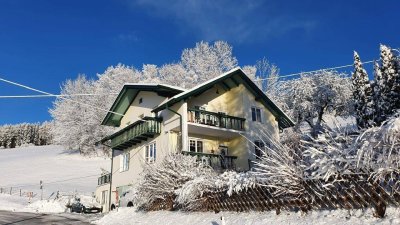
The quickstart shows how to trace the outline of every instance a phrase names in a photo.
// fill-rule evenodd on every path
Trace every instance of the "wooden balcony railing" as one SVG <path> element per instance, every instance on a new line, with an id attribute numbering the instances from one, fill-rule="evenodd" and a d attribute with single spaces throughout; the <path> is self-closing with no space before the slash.
<path id="1" fill-rule="evenodd" d="M 235 161 L 237 158 L 237 156 L 233 156 L 217 154 L 207 153 L 194 152 L 186 151 L 182 151 L 182 154 L 186 155 L 197 156 L 199 160 L 207 164 L 213 168 L 216 169 L 221 169 L 225 170 L 227 169 L 234 170 L 236 169 L 235 165 Z"/>
<path id="2" fill-rule="evenodd" d="M 98 186 L 99 186 L 110 183 L 111 174 L 109 173 L 110 174 L 105 174 L 98 178 Z"/>
<path id="3" fill-rule="evenodd" d="M 240 131 L 244 130 L 245 118 L 243 118 L 227 115 L 223 113 L 212 112 L 199 109 L 188 109 L 188 122 L 196 123 L 201 124 L 223 128 L 238 130 L 240 130 Z"/>
<path id="4" fill-rule="evenodd" d="M 160 134 L 161 130 L 161 120 L 158 118 L 150 117 L 146 117 L 141 120 L 131 124 L 110 136 L 109 139 L 111 139 L 111 148 L 118 150 L 122 150 L 130 147 L 148 139 L 153 137 L 157 134 Z"/>

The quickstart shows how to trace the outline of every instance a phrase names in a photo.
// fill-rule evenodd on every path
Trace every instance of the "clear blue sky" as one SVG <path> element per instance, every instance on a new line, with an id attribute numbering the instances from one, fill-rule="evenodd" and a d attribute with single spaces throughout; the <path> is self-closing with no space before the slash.
<path id="1" fill-rule="evenodd" d="M 109 66 L 121 63 L 138 67 L 145 63 L 162 64 L 179 60 L 182 49 L 194 46 L 196 42 L 203 40 L 207 41 L 224 40 L 234 46 L 234 54 L 238 59 L 240 65 L 252 64 L 264 56 L 281 68 L 281 74 L 285 74 L 352 63 L 352 51 L 357 50 L 364 61 L 379 57 L 379 44 L 383 43 L 395 48 L 400 48 L 400 2 L 396 0 L 378 1 L 321 1 L 275 0 L 261 1 L 209 0 L 167 1 L 145 0 L 116 0 L 112 1 L 98 0 L 0 0 L 0 77 L 18 82 L 53 93 L 59 93 L 60 83 L 69 78 L 74 78 L 80 73 L 93 77 L 102 72 Z M 43 121 L 51 119 L 48 113 L 53 98 L 40 99 L 0 99 L 0 124 Z M 21 95 L 35 93 L 0 82 L 0 95 Z"/>

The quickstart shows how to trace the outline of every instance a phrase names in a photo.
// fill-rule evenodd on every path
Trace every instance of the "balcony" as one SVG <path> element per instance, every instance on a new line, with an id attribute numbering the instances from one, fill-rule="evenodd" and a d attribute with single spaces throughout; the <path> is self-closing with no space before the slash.
<path id="1" fill-rule="evenodd" d="M 237 158 L 237 156 L 231 156 L 219 154 L 205 153 L 197 152 L 183 151 L 182 154 L 186 155 L 197 156 L 199 161 L 201 161 L 205 163 L 215 169 L 220 170 L 235 170 L 235 162 L 234 162 Z"/>
<path id="2" fill-rule="evenodd" d="M 109 172 L 109 174 L 105 174 L 98 178 L 98 186 L 102 186 L 102 185 L 110 183 L 110 179 L 111 175 Z"/>
<path id="3" fill-rule="evenodd" d="M 227 115 L 223 113 L 212 112 L 199 109 L 188 109 L 188 122 L 216 127 L 220 128 L 231 129 L 239 131 L 244 131 L 245 118 L 243 118 Z"/>
<path id="4" fill-rule="evenodd" d="M 161 119 L 152 117 L 146 117 L 141 120 L 131 124 L 110 136 L 102 140 L 111 140 L 111 148 L 118 150 L 123 150 L 147 140 L 148 138 L 152 138 L 156 135 L 161 133 Z"/>

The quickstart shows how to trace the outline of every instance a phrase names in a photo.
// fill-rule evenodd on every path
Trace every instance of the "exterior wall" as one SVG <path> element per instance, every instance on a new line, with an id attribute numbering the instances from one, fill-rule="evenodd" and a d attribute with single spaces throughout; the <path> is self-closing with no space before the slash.
<path id="1" fill-rule="evenodd" d="M 104 184 L 102 185 L 97 186 L 95 194 L 96 198 L 96 200 L 101 206 L 105 212 L 109 211 L 108 206 L 109 208 L 108 200 L 109 202 L 109 195 L 107 195 L 105 201 L 103 205 L 102 202 L 102 193 L 103 191 L 107 191 L 108 193 L 110 185 L 108 184 Z"/>
<path id="2" fill-rule="evenodd" d="M 120 128 L 126 127 L 128 125 L 138 120 L 139 116 L 143 115 L 146 116 L 152 116 L 151 110 L 157 106 L 163 101 L 167 98 L 158 95 L 154 92 L 144 91 L 140 91 L 128 109 L 124 116 L 121 120 L 121 123 Z M 142 103 L 138 103 L 140 99 L 142 99 Z"/>
<path id="3" fill-rule="evenodd" d="M 238 156 L 238 160 L 236 160 L 237 168 L 241 170 L 249 170 L 249 163 L 248 159 L 255 160 L 254 149 L 254 145 L 249 140 L 254 141 L 266 138 L 260 135 L 261 131 L 267 133 L 276 140 L 279 140 L 279 132 L 278 123 L 275 117 L 263 104 L 255 100 L 255 96 L 241 84 L 239 86 L 226 91 L 221 86 L 215 86 L 201 95 L 190 99 L 188 102 L 188 108 L 193 108 L 196 106 L 203 106 L 207 111 L 218 112 L 224 112 L 229 115 L 244 118 L 246 119 L 245 126 L 245 132 L 242 133 L 246 138 L 240 136 L 236 138 L 229 140 L 227 145 L 230 152 L 230 154 Z M 262 122 L 253 121 L 252 122 L 251 107 L 256 107 L 262 109 Z"/>
<path id="4" fill-rule="evenodd" d="M 145 150 L 144 146 L 152 142 L 156 142 L 157 152 L 157 157 L 155 163 L 159 163 L 168 153 L 175 152 L 180 149 L 187 150 L 188 144 L 187 139 L 191 137 L 203 139 L 204 144 L 203 149 L 205 153 L 211 153 L 212 149 L 216 154 L 220 144 L 227 146 L 229 155 L 237 156 L 238 158 L 235 162 L 237 170 L 249 170 L 249 159 L 254 161 L 254 146 L 247 139 L 254 141 L 260 139 L 259 135 L 261 130 L 270 133 L 272 137 L 279 139 L 279 134 L 278 123 L 268 109 L 264 105 L 259 102 L 255 101 L 255 97 L 242 84 L 226 92 L 221 86 L 216 85 L 212 88 L 201 95 L 191 98 L 186 102 L 182 101 L 173 105 L 169 108 L 182 115 L 183 138 L 184 146 L 180 148 L 181 142 L 180 117 L 166 108 L 157 114 L 163 118 L 160 135 L 143 142 L 127 150 L 130 154 L 129 169 L 123 172 L 119 172 L 122 151 L 115 151 L 115 156 L 113 157 L 112 180 L 112 203 L 115 203 L 115 191 L 129 185 L 135 184 L 138 180 L 145 164 Z M 195 106 L 203 106 L 207 111 L 218 112 L 224 112 L 228 115 L 245 118 L 245 131 L 241 133 L 247 138 L 241 136 L 236 133 L 228 138 L 205 135 L 193 134 L 188 130 L 187 119 L 187 109 Z M 121 128 L 137 120 L 139 115 L 151 116 L 151 110 L 161 103 L 165 98 L 151 92 L 140 92 L 130 107 L 121 121 Z M 262 122 L 253 122 L 251 116 L 251 107 L 254 106 L 262 109 Z M 96 196 L 101 196 L 101 191 L 108 187 L 108 185 L 102 185 L 96 191 Z M 143 101 L 140 105 L 138 101 L 141 97 Z"/>

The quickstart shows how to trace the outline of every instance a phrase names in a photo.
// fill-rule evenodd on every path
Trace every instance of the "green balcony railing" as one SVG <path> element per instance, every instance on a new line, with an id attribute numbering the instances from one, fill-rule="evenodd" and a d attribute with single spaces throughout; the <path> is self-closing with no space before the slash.
<path id="1" fill-rule="evenodd" d="M 212 112 L 199 109 L 188 109 L 188 122 L 196 123 L 201 124 L 223 128 L 232 129 L 241 131 L 245 129 L 245 118 L 243 118 L 227 115 L 223 113 Z"/>
<path id="2" fill-rule="evenodd" d="M 197 156 L 198 160 L 204 162 L 210 166 L 215 169 L 220 169 L 227 170 L 225 169 L 235 170 L 235 161 L 237 158 L 237 156 L 233 156 L 218 154 L 206 153 L 196 152 L 186 151 L 182 151 L 182 154 L 186 155 Z"/>
<path id="3" fill-rule="evenodd" d="M 130 147 L 148 139 L 153 137 L 157 134 L 160 134 L 161 130 L 161 119 L 152 117 L 146 117 L 141 120 L 131 124 L 110 136 L 109 138 L 111 141 L 111 148 L 118 150 L 122 150 Z"/>
<path id="4" fill-rule="evenodd" d="M 99 186 L 110 183 L 111 174 L 109 173 L 110 174 L 105 174 L 98 178 L 98 186 Z"/>

